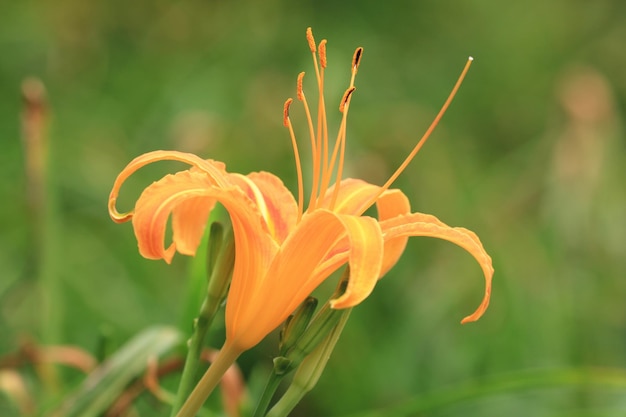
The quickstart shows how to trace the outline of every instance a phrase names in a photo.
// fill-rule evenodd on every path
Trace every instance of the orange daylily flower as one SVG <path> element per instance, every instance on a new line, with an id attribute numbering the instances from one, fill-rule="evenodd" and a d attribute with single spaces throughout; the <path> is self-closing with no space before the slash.
<path id="1" fill-rule="evenodd" d="M 303 104 L 308 123 L 313 161 L 313 182 L 307 208 L 304 207 L 304 186 L 298 146 L 289 116 L 290 98 L 284 106 L 284 124 L 289 130 L 295 155 L 299 190 L 297 200 L 274 174 L 263 172 L 244 175 L 227 172 L 223 163 L 204 159 L 192 154 L 173 151 L 154 151 L 136 158 L 118 175 L 109 198 L 109 211 L 113 220 L 119 223 L 132 220 L 141 255 L 151 259 L 163 259 L 169 263 L 176 252 L 194 256 L 210 213 L 217 201 L 230 213 L 235 240 L 236 256 L 232 280 L 226 304 L 226 341 L 222 350 L 223 362 L 234 361 L 238 354 L 254 346 L 282 323 L 311 292 L 336 270 L 347 263 L 351 269 L 346 292 L 331 302 L 333 308 L 350 308 L 362 302 L 372 291 L 377 282 L 400 258 L 409 236 L 424 236 L 445 239 L 462 247 L 477 260 L 482 269 L 486 283 L 484 297 L 476 311 L 463 319 L 462 323 L 478 320 L 488 306 L 493 272 L 491 260 L 477 236 L 467 229 L 448 226 L 432 215 L 411 212 L 409 200 L 401 190 L 389 188 L 424 143 L 447 108 L 469 67 L 471 58 L 440 113 L 411 153 L 385 185 L 379 187 L 357 179 L 341 179 L 346 141 L 346 120 L 363 48 L 357 48 L 352 61 L 352 75 L 349 87 L 341 100 L 340 109 L 343 115 L 334 145 L 330 145 L 323 92 L 326 63 L 326 40 L 316 45 L 309 27 L 307 38 L 313 58 L 319 93 L 318 116 L 314 124 L 302 85 L 304 72 L 298 77 L 297 97 Z M 116 201 L 120 187 L 129 176 L 143 166 L 163 159 L 186 162 L 191 168 L 165 177 L 147 187 L 136 202 L 134 210 L 127 213 L 117 212 Z M 171 216 L 172 244 L 164 245 L 167 223 Z M 379 218 L 362 215 L 366 210 L 375 204 Z M 221 365 L 215 364 L 213 374 L 219 374 Z M 330 184 L 333 177 L 337 180 L 334 186 Z"/>

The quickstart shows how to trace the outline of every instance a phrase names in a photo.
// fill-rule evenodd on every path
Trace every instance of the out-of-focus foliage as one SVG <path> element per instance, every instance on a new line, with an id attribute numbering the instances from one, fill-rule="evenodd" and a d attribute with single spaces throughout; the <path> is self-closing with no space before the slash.
<path id="1" fill-rule="evenodd" d="M 106 200 L 115 175 L 133 157 L 153 149 L 178 149 L 225 161 L 230 171 L 268 170 L 278 174 L 295 191 L 295 172 L 288 136 L 282 125 L 282 103 L 294 94 L 297 72 L 313 72 L 303 31 L 311 25 L 318 40 L 328 38 L 327 103 L 333 109 L 347 85 L 352 52 L 357 45 L 365 48 L 352 102 L 348 139 L 348 174 L 382 184 L 417 141 L 445 98 L 469 54 L 476 58 L 469 76 L 435 134 L 396 184 L 408 194 L 415 210 L 435 214 L 445 222 L 475 230 L 493 257 L 496 270 L 492 304 L 483 320 L 463 327 L 457 321 L 478 304 L 482 289 L 481 272 L 468 255 L 452 245 L 426 239 L 412 240 L 401 262 L 379 284 L 374 296 L 356 309 L 318 386 L 293 415 L 338 416 L 378 409 L 499 378 L 503 386 L 535 371 L 626 367 L 626 159 L 623 124 L 626 101 L 626 3 L 619 0 L 587 2 L 553 1 L 380 2 L 194 1 L 4 1 L 0 6 L 0 330 L 0 356 L 17 351 L 23 340 L 77 345 L 97 355 L 114 348 L 152 324 L 178 324 L 184 311 L 187 259 L 178 255 L 172 266 L 140 258 L 130 225 L 116 226 L 107 217 Z M 615 415 L 626 410 L 622 389 L 590 382 L 585 384 L 494 391 L 430 410 L 428 416 L 547 415 Z M 46 87 L 49 107 L 47 205 L 32 204 L 20 128 L 22 82 L 28 77 L 38 77 Z M 177 166 L 165 164 L 141 171 L 124 190 L 119 204 L 129 208 L 141 188 Z M 276 351 L 274 338 L 240 360 L 245 375 L 256 375 Z M 148 401 L 145 415 L 167 415 L 167 408 Z M 301 113 L 292 112 L 304 141 L 306 132 Z M 0 395 L 0 414 L 11 413 L 12 407 Z M 29 373 L 28 386 L 39 402 L 37 383 Z M 83 377 L 70 373 L 67 384 L 75 387 Z M 313 83 L 304 86 L 313 98 Z"/>

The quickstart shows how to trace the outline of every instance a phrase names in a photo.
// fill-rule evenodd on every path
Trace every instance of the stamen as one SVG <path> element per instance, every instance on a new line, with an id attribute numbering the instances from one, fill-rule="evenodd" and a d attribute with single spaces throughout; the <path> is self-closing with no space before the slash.
<path id="1" fill-rule="evenodd" d="M 283 118 L 283 123 L 284 127 L 288 127 L 289 125 L 289 108 L 294 99 L 290 98 L 288 99 L 287 99 L 284 105 Z"/>
<path id="2" fill-rule="evenodd" d="M 311 27 L 308 27 L 306 31 L 306 36 L 309 47 L 312 53 L 315 53 L 316 51 L 316 44 L 313 36 Z"/>
<path id="3" fill-rule="evenodd" d="M 297 96 L 298 100 L 302 101 L 304 106 L 305 114 L 307 120 L 307 124 L 309 128 L 310 139 L 312 147 L 312 151 L 315 156 L 315 152 L 316 154 L 315 135 L 312 119 L 309 108 L 303 88 L 303 78 L 305 74 L 304 72 L 301 72 L 298 77 L 297 82 Z"/>
<path id="4" fill-rule="evenodd" d="M 298 188 L 298 217 L 297 221 L 299 221 L 302 215 L 303 211 L 304 198 L 303 181 L 303 177 L 301 164 L 301 160 L 299 154 L 296 137 L 289 116 L 289 108 L 294 99 L 290 98 L 284 103 L 283 122 L 284 126 L 288 128 L 290 135 L 292 143 L 292 147 L 294 152 L 297 174 Z"/>
<path id="5" fill-rule="evenodd" d="M 351 86 L 353 87 L 348 88 L 344 94 L 339 107 L 339 111 L 343 113 L 350 98 L 350 97 L 356 88 L 357 87 Z"/>
<path id="6" fill-rule="evenodd" d="M 299 101 L 304 101 L 303 82 L 303 78 L 305 74 L 305 72 L 301 72 L 298 76 L 297 81 L 297 97 Z"/>
<path id="7" fill-rule="evenodd" d="M 306 73 L 302 72 L 298 75 L 297 84 L 297 96 L 299 100 L 303 102 L 310 138 L 313 164 L 314 178 L 309 204 L 309 208 L 315 209 L 315 203 L 318 186 L 317 176 L 319 176 L 319 158 L 318 143 L 317 143 L 311 115 L 307 100 L 303 90 L 303 78 Z"/>
<path id="8" fill-rule="evenodd" d="M 360 63 L 362 55 L 363 49 L 362 47 L 358 47 L 355 51 L 353 55 L 351 74 L 351 77 L 350 86 L 354 86 L 354 82 Z"/>
<path id="9" fill-rule="evenodd" d="M 320 42 L 319 47 L 319 53 L 320 63 L 322 68 L 326 68 L 327 66 L 326 45 L 327 41 L 328 40 L 324 39 Z"/>
<path id="10" fill-rule="evenodd" d="M 363 49 L 362 47 L 358 47 L 355 51 L 353 56 L 352 65 L 354 71 L 357 71 L 360 64 Z"/>
<path id="11" fill-rule="evenodd" d="M 333 167 L 335 166 L 335 161 L 339 152 L 339 162 L 337 166 L 337 172 L 335 178 L 335 187 L 333 191 L 333 196 L 331 200 L 330 208 L 333 208 L 339 193 L 339 185 L 341 181 L 343 168 L 346 142 L 347 110 L 349 106 L 350 98 L 355 89 L 354 82 L 356 75 L 362 56 L 363 48 L 360 47 L 355 50 L 352 61 L 350 86 L 346 91 L 343 96 L 338 109 L 343 113 L 343 117 L 333 151 L 332 155 L 328 164 L 328 169 L 324 171 L 320 195 L 324 195 L 329 187 L 331 179 Z"/>
<path id="12" fill-rule="evenodd" d="M 325 69 L 327 64 L 326 49 L 326 40 L 322 40 L 319 46 L 319 53 L 321 69 L 320 70 L 318 80 L 318 120 L 317 129 L 318 159 L 320 161 L 321 169 L 321 177 L 318 181 L 322 182 L 330 168 L 328 155 L 329 151 L 329 142 L 324 92 Z M 317 199 L 319 200 L 324 194 L 325 190 L 321 188 Z M 317 208 L 317 201 L 315 205 Z"/>
<path id="13" fill-rule="evenodd" d="M 438 113 L 424 134 L 404 161 L 382 187 L 372 200 L 365 207 L 364 211 L 375 203 L 385 190 L 386 191 L 404 170 L 412 160 L 430 136 L 448 108 L 461 85 L 473 61 L 473 57 L 470 56 L 467 61 L 462 72 L 454 86 L 451 92 Z"/>
<path id="14" fill-rule="evenodd" d="M 336 179 L 332 197 L 329 209 L 332 210 L 338 197 L 340 187 L 340 183 L 342 179 L 344 162 L 345 160 L 345 153 L 347 130 L 347 117 L 351 95 L 357 87 L 351 86 L 345 92 L 340 104 L 339 109 L 343 114 L 341 123 L 331 161 L 331 167 L 333 166 L 336 158 L 338 149 L 339 149 L 339 158 L 337 166 Z M 327 181 L 330 182 L 330 175 Z"/>
<path id="15" fill-rule="evenodd" d="M 319 99 L 317 135 L 316 136 L 309 110 L 305 98 L 303 101 L 310 131 L 311 138 L 313 173 L 313 182 L 309 204 L 307 211 L 316 209 L 320 177 L 320 171 L 323 170 L 323 164 L 321 160 L 322 156 L 322 126 L 326 124 L 322 121 L 325 117 L 324 111 L 323 92 L 323 69 L 320 75 L 320 65 L 317 59 L 315 41 L 310 26 L 306 32 L 307 39 L 312 55 L 315 72 L 318 85 Z"/>

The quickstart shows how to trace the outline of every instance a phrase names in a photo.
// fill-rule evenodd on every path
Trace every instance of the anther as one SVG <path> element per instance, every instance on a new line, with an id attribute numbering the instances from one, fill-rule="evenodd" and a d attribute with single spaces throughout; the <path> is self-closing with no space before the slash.
<path id="1" fill-rule="evenodd" d="M 344 94 L 340 103 L 339 110 L 339 111 L 343 113 L 345 109 L 345 107 L 351 95 L 354 91 L 357 88 L 353 86 L 349 88 L 348 88 Z"/>
<path id="2" fill-rule="evenodd" d="M 361 60 L 363 49 L 362 47 L 358 47 L 355 51 L 353 56 L 352 65 L 353 71 L 357 72 Z"/>
<path id="3" fill-rule="evenodd" d="M 304 99 L 303 86 L 303 78 L 305 74 L 305 72 L 301 72 L 298 76 L 297 81 L 297 98 L 299 101 L 303 101 Z"/>
<path id="4" fill-rule="evenodd" d="M 316 46 L 315 41 L 313 36 L 311 27 L 308 27 L 306 31 L 306 36 L 311 52 L 314 53 L 316 52 Z"/>
<path id="5" fill-rule="evenodd" d="M 287 99 L 284 105 L 283 118 L 283 124 L 285 127 L 289 127 L 289 108 L 294 99 L 290 98 L 288 99 Z"/>
<path id="6" fill-rule="evenodd" d="M 327 41 L 328 40 L 324 39 L 320 42 L 319 47 L 319 53 L 320 63 L 322 68 L 326 68 L 327 66 L 326 45 Z"/>

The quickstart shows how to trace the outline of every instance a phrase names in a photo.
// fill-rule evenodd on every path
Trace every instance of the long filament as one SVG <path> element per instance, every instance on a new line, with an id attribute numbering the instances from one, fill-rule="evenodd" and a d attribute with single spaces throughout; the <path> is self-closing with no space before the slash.
<path id="1" fill-rule="evenodd" d="M 323 94 L 321 94 L 319 100 L 318 117 L 317 134 L 311 137 L 312 147 L 313 182 L 307 212 L 315 209 L 317 204 L 317 198 L 320 178 L 321 156 L 322 152 L 321 147 L 320 131 L 321 119 L 320 114 L 323 109 Z M 306 32 L 307 39 L 312 56 L 318 88 L 321 84 L 321 76 L 316 54 L 317 49 L 311 28 L 309 27 Z"/>
<path id="2" fill-rule="evenodd" d="M 347 118 L 349 106 L 352 94 L 356 88 L 352 85 L 346 92 L 343 97 L 340 106 L 340 110 L 343 114 L 342 120 L 340 126 L 337 142 L 340 143 L 340 149 L 339 160 L 337 166 L 336 180 L 330 204 L 329 209 L 333 210 L 339 193 L 341 180 L 343 173 L 343 169 L 345 158 L 345 153 L 347 129 Z"/>
<path id="3" fill-rule="evenodd" d="M 451 92 L 438 113 L 426 131 L 410 153 L 394 173 L 380 189 L 380 191 L 372 198 L 368 204 L 364 206 L 363 212 L 374 204 L 378 199 L 391 185 L 399 176 L 413 159 L 430 136 L 448 108 L 461 85 L 474 59 L 470 56 L 465 65 L 461 74 L 457 80 Z"/>
<path id="4" fill-rule="evenodd" d="M 308 125 L 311 145 L 313 172 L 313 182 L 307 211 L 315 210 L 328 190 L 336 163 L 337 169 L 335 176 L 336 182 L 330 204 L 328 208 L 332 210 L 338 197 L 345 158 L 345 153 L 347 130 L 347 116 L 352 94 L 355 89 L 354 83 L 364 48 L 358 47 L 353 55 L 350 85 L 344 94 L 340 104 L 340 110 L 343 114 L 336 140 L 334 144 L 332 153 L 329 158 L 330 147 L 328 137 L 327 121 L 324 97 L 324 73 L 327 65 L 326 48 L 326 40 L 321 41 L 318 48 L 315 43 L 311 28 L 307 28 L 306 36 L 312 56 L 318 88 L 318 104 L 317 127 L 313 123 L 313 119 L 302 87 L 303 73 L 298 76 L 297 91 L 297 97 L 303 104 Z M 376 202 L 379 198 L 393 183 L 406 168 L 416 155 L 430 136 L 447 110 L 461 85 L 473 61 L 473 57 L 469 57 L 462 72 L 449 95 L 438 113 L 416 145 L 402 163 L 364 208 L 363 213 Z M 296 138 L 289 116 L 289 108 L 292 98 L 285 103 L 284 114 L 284 124 L 289 130 L 295 157 L 298 179 L 298 194 L 299 222 L 304 212 L 304 193 L 302 169 Z"/>
<path id="5" fill-rule="evenodd" d="M 330 183 L 333 168 L 337 159 L 338 152 L 339 154 L 339 160 L 337 168 L 335 187 L 331 201 L 330 210 L 334 207 L 339 191 L 340 182 L 342 178 L 346 143 L 347 115 L 352 93 L 355 89 L 354 83 L 362 55 L 363 47 L 358 47 L 354 53 L 352 61 L 350 86 L 344 94 L 340 103 L 339 110 L 343 115 L 340 127 L 331 158 L 329 162 L 329 169 L 323 177 L 320 195 L 324 195 L 326 192 Z"/>
<path id="6" fill-rule="evenodd" d="M 330 169 L 328 156 L 329 152 L 329 141 L 324 92 L 325 70 L 327 66 L 326 44 L 327 42 L 325 38 L 319 43 L 318 52 L 321 68 L 320 73 L 320 77 L 318 81 L 318 95 L 319 99 L 318 120 L 318 137 L 320 141 L 322 149 L 321 162 L 322 162 L 321 173 L 321 182 Z M 324 195 L 321 189 L 318 198 L 320 198 Z"/>
<path id="7" fill-rule="evenodd" d="M 289 107 L 293 101 L 290 97 L 284 104 L 283 121 L 284 126 L 288 128 L 290 135 L 292 143 L 296 165 L 298 186 L 298 217 L 297 221 L 299 222 L 301 218 L 303 210 L 304 199 L 303 176 L 300 157 L 297 142 L 293 128 L 292 124 L 289 117 Z"/>
<path id="8" fill-rule="evenodd" d="M 303 80 L 305 73 L 301 72 L 298 77 L 297 82 L 297 96 L 298 100 L 302 102 L 305 112 L 305 116 L 307 121 L 307 125 L 309 129 L 310 142 L 311 146 L 311 151 L 313 162 L 314 177 L 316 176 L 315 172 L 319 162 L 316 162 L 317 148 L 315 130 L 312 119 L 309 106 L 304 93 L 303 88 Z M 309 208 L 314 206 L 314 195 L 313 191 L 317 192 L 316 189 L 317 186 L 314 181 L 314 186 L 312 192 L 309 202 Z"/>

